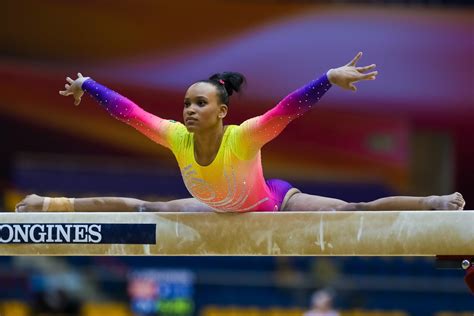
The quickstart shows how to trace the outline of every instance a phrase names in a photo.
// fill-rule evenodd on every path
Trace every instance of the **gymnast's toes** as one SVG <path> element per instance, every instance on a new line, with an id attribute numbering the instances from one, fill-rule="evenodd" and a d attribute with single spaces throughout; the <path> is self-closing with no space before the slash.
<path id="1" fill-rule="evenodd" d="M 44 198 L 35 194 L 30 194 L 32 195 L 28 195 L 15 206 L 15 212 L 29 212 L 42 211 L 43 204 Z"/>
<path id="2" fill-rule="evenodd" d="M 458 192 L 455 192 L 455 200 L 458 207 L 458 210 L 460 210 L 464 209 L 465 204 L 465 200 L 463 198 L 462 194 Z"/>
<path id="3" fill-rule="evenodd" d="M 464 208 L 465 202 L 460 193 L 456 192 L 449 195 L 437 196 L 431 199 L 431 209 L 438 210 L 461 210 Z"/>

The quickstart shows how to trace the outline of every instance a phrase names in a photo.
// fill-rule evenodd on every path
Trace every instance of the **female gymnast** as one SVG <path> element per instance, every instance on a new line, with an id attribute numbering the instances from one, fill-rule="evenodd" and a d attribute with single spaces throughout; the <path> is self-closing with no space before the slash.
<path id="1" fill-rule="evenodd" d="M 355 66 L 362 55 L 361 51 L 346 65 L 330 70 L 319 78 L 291 93 L 263 115 L 249 119 L 239 125 L 224 125 L 223 120 L 229 111 L 229 97 L 240 89 L 245 79 L 240 73 L 225 72 L 197 82 L 189 87 L 184 98 L 183 118 L 184 124 L 150 114 L 128 99 L 89 78 L 78 74 L 77 80 L 67 79 L 66 90 L 58 92 L 64 96 L 73 96 L 78 106 L 85 91 L 89 93 L 110 115 L 130 125 L 157 143 L 170 149 L 176 157 L 185 185 L 193 198 L 153 202 L 121 197 L 66 198 L 53 198 L 30 195 L 16 205 L 16 211 L 130 211 L 173 212 L 186 211 L 190 212 L 213 211 L 220 212 L 285 211 L 426 210 L 462 210 L 465 203 L 460 193 L 441 196 L 415 197 L 398 196 L 382 198 L 371 202 L 351 203 L 336 199 L 302 193 L 286 181 L 275 179 L 265 180 L 262 172 L 261 148 L 277 136 L 293 120 L 312 108 L 333 84 L 345 89 L 356 91 L 355 82 L 363 80 L 375 80 L 377 73 L 375 64 L 363 67 Z"/>

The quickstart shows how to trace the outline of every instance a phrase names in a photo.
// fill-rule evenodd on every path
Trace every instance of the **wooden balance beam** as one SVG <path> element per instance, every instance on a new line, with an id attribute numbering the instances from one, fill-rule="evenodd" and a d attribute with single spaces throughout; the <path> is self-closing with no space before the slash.
<path id="1" fill-rule="evenodd" d="M 368 256 L 413 256 L 474 255 L 474 211 L 381 211 L 377 212 L 295 212 L 228 214 L 210 213 L 0 213 L 0 255 L 193 255 L 243 255 Z"/>

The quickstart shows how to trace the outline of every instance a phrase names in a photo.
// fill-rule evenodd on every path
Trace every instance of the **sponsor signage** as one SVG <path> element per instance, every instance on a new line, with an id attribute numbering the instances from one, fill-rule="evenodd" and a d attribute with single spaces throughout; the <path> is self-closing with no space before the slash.
<path id="1" fill-rule="evenodd" d="M 156 224 L 114 224 L 92 223 L 0 223 L 0 244 L 15 244 L 19 243 L 38 244 L 156 244 Z"/>

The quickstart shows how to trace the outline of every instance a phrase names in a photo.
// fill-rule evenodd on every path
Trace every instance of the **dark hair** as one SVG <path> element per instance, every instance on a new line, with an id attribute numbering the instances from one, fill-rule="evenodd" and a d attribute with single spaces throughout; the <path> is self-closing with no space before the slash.
<path id="1" fill-rule="evenodd" d="M 242 86 L 246 81 L 245 77 L 241 73 L 235 72 L 224 72 L 222 73 L 216 73 L 211 76 L 206 80 L 201 80 L 197 82 L 204 82 L 209 83 L 215 86 L 217 90 L 217 93 L 221 103 L 229 105 L 229 98 L 234 92 L 239 92 Z"/>

